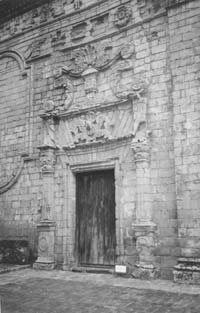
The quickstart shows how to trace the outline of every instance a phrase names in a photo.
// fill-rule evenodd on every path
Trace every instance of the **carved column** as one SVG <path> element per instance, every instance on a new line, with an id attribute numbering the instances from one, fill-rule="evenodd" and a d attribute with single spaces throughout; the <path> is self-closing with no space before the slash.
<path id="1" fill-rule="evenodd" d="M 157 238 L 156 233 L 157 228 L 155 223 L 152 222 L 152 202 L 151 197 L 150 174 L 150 168 L 149 164 L 150 160 L 150 147 L 149 142 L 147 137 L 138 137 L 133 140 L 132 144 L 132 148 L 134 152 L 134 157 L 136 165 L 136 181 L 137 185 L 136 190 L 137 190 L 136 205 L 136 219 L 133 224 L 133 228 L 135 232 L 136 242 L 136 246 L 139 256 L 139 261 L 134 271 L 133 272 L 133 276 L 137 278 L 154 278 L 158 276 L 158 271 L 156 267 L 155 261 L 154 252 L 156 245 Z"/>
<path id="2" fill-rule="evenodd" d="M 34 268 L 39 269 L 52 270 L 55 266 L 54 253 L 56 224 L 53 220 L 52 212 L 54 208 L 54 173 L 56 160 L 55 151 L 56 150 L 54 134 L 54 126 L 52 120 L 50 120 L 48 126 L 45 123 L 44 142 L 45 144 L 39 148 L 40 152 L 40 162 L 41 172 L 43 184 L 43 199 L 44 201 L 42 211 L 42 217 L 40 222 L 37 226 L 38 234 L 38 258 L 34 264 Z M 47 123 L 47 121 L 44 122 Z"/>

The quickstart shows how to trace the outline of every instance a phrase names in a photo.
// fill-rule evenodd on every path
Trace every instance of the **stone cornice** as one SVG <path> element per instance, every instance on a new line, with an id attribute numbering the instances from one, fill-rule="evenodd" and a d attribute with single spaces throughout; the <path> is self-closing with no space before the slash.
<path id="1" fill-rule="evenodd" d="M 51 0 L 7 0 L 0 0 L 0 24 L 1 24 L 10 19 L 24 13 L 41 5 L 45 3 L 47 3 L 51 1 Z"/>

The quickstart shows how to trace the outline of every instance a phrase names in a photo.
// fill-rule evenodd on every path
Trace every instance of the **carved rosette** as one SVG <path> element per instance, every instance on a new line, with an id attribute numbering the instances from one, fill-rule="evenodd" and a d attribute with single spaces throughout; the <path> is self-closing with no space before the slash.
<path id="1" fill-rule="evenodd" d="M 134 152 L 135 158 L 135 162 L 149 162 L 150 160 L 150 145 L 149 141 L 147 137 L 143 137 L 139 138 L 134 138 L 132 142 L 132 148 Z"/>
<path id="2" fill-rule="evenodd" d="M 124 6 L 120 6 L 117 10 L 114 16 L 114 23 L 117 27 L 121 27 L 126 26 L 129 22 L 132 16 L 132 10 L 130 6 L 122 5 Z"/>
<path id="3" fill-rule="evenodd" d="M 54 173 L 56 161 L 55 150 L 55 148 L 48 146 L 44 146 L 39 148 L 40 150 L 40 167 L 41 171 L 43 174 L 48 173 Z"/>

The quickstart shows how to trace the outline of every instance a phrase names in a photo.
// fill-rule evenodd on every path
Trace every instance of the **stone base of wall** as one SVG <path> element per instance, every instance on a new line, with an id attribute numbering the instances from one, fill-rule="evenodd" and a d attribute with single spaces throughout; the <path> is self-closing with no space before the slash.
<path id="1" fill-rule="evenodd" d="M 36 262 L 33 264 L 33 268 L 37 270 L 53 270 L 55 268 L 55 264 L 53 260 L 46 258 L 38 258 Z"/>
<path id="2" fill-rule="evenodd" d="M 132 277 L 134 278 L 145 279 L 155 279 L 159 277 L 160 275 L 160 273 L 158 269 L 152 265 L 147 265 L 137 264 L 134 269 L 132 273 Z"/>
<path id="3" fill-rule="evenodd" d="M 178 283 L 180 283 L 195 284 L 200 285 L 200 258 L 179 258 L 178 261 L 178 265 L 175 266 L 174 269 L 173 273 L 174 281 Z"/>

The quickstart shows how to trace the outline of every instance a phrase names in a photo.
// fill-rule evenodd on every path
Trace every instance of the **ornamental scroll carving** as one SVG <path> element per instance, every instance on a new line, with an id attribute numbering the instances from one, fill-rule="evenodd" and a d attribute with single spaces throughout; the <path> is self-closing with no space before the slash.
<path id="1" fill-rule="evenodd" d="M 135 48 L 133 44 L 127 44 L 121 49 L 119 58 L 112 68 L 111 72 L 111 76 L 110 85 L 114 95 L 118 98 L 122 100 L 130 98 L 133 99 L 141 99 L 148 85 L 148 81 L 143 74 L 134 74 L 134 64 Z"/>
<path id="2" fill-rule="evenodd" d="M 24 166 L 24 158 L 25 157 L 21 156 L 19 163 L 16 168 L 12 173 L 11 175 L 3 179 L 3 178 L 1 179 L 0 190 L 0 194 L 1 194 L 7 191 L 16 183 L 20 176 Z"/>
<path id="3" fill-rule="evenodd" d="M 74 144 L 85 144 L 94 142 L 111 140 L 112 139 L 111 130 L 113 126 L 112 123 L 105 114 L 99 115 L 96 114 L 91 112 L 91 113 L 86 116 L 78 118 L 75 122 L 75 125 L 72 127 L 71 132 L 73 139 Z"/>

